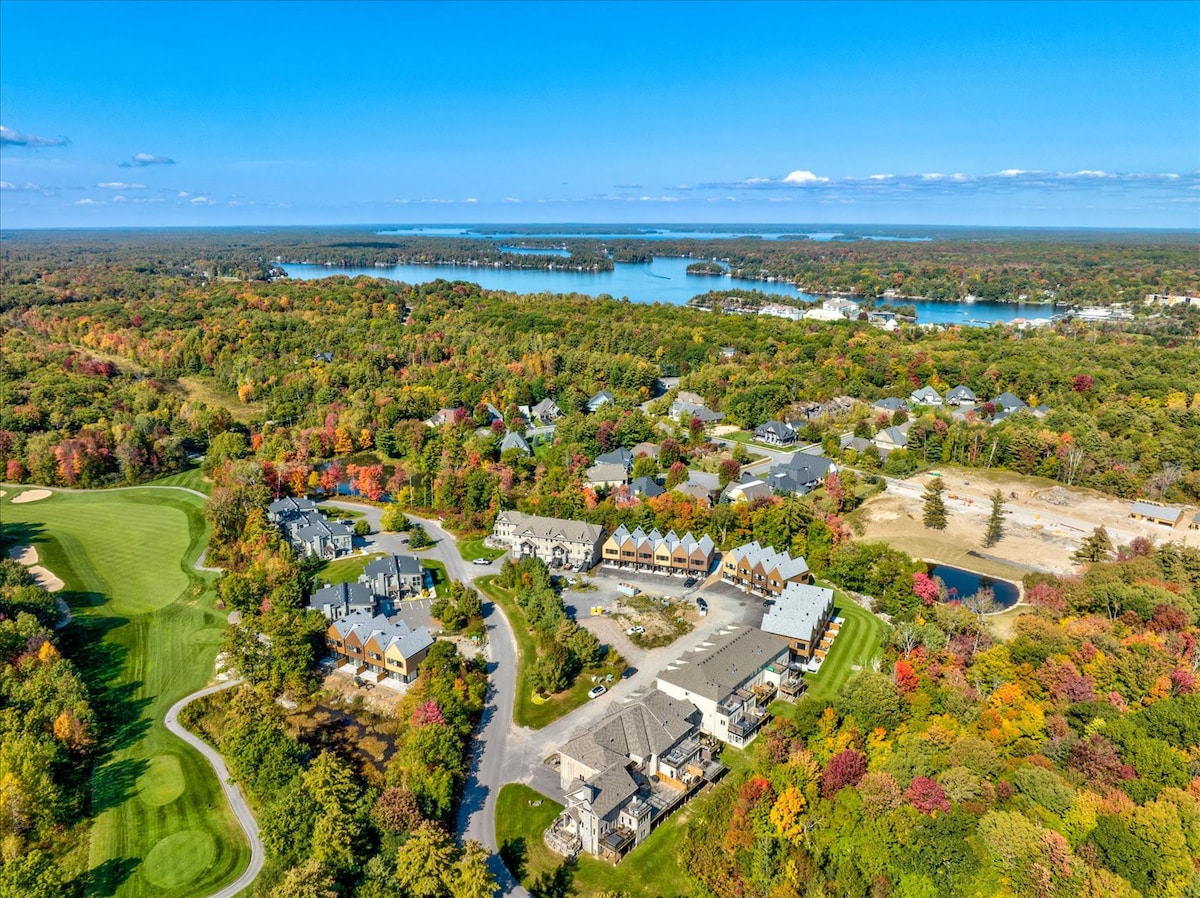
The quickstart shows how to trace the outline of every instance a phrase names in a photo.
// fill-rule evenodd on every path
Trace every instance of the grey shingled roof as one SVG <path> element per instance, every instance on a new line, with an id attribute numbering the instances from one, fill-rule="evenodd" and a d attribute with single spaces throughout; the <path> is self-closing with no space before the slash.
<path id="1" fill-rule="evenodd" d="M 623 466 L 628 470 L 632 465 L 634 457 L 630 450 L 621 447 L 617 449 L 600 455 L 595 460 L 595 465 L 608 464 L 618 464 Z"/>
<path id="2" fill-rule="evenodd" d="M 510 430 L 506 434 L 500 446 L 500 451 L 503 452 L 512 449 L 517 449 L 527 454 L 531 454 L 531 450 L 529 445 L 525 438 L 520 434 Z"/>
<path id="3" fill-rule="evenodd" d="M 603 531 L 600 526 L 581 521 L 541 517 L 510 510 L 500 512 L 497 520 L 515 525 L 516 536 L 528 534 L 537 538 L 556 539 L 578 542 L 594 543 L 601 538 Z"/>
<path id="4" fill-rule="evenodd" d="M 833 593 L 831 589 L 796 583 L 789 583 L 765 617 L 761 626 L 764 631 L 788 638 L 804 640 L 811 643 L 816 637 L 818 628 L 831 612 L 833 603 Z"/>
<path id="5" fill-rule="evenodd" d="M 639 701 L 614 710 L 591 730 L 572 739 L 559 749 L 559 753 L 576 760 L 593 769 L 601 770 L 615 763 L 624 763 L 631 757 L 646 758 L 664 753 L 680 739 L 692 732 L 698 721 L 698 709 L 690 702 L 670 697 L 657 689 Z"/>
<path id="6" fill-rule="evenodd" d="M 639 790 L 637 784 L 623 764 L 617 763 L 584 782 L 593 789 L 592 810 L 601 820 L 622 805 Z"/>
<path id="7" fill-rule="evenodd" d="M 659 679 L 718 703 L 785 651 L 788 646 L 784 639 L 755 628 L 743 627 L 727 636 L 718 638 L 714 643 L 699 651 L 686 654 L 658 674 Z"/>
<path id="8" fill-rule="evenodd" d="M 381 615 L 372 616 L 363 612 L 357 612 L 333 623 L 333 628 L 344 639 L 352 632 L 356 632 L 364 645 L 373 635 L 385 653 L 390 646 L 394 645 L 403 657 L 410 658 L 433 644 L 434 640 L 425 627 L 411 629 L 399 618 L 394 624 Z"/>
<path id="9" fill-rule="evenodd" d="M 350 608 L 357 606 L 373 609 L 375 604 L 374 595 L 366 585 L 358 582 L 325 585 L 316 591 L 311 598 L 309 607 L 321 611 L 325 606 L 345 607 Z"/>
<path id="10" fill-rule="evenodd" d="M 604 463 L 598 463 L 587 469 L 585 473 L 585 480 L 590 483 L 617 482 L 625 482 L 628 477 L 628 468 L 622 464 Z"/>
<path id="11" fill-rule="evenodd" d="M 653 498 L 663 494 L 666 491 L 651 477 L 645 475 L 634 480 L 631 485 L 631 490 L 635 495 L 639 495 L 645 498 Z"/>
<path id="12" fill-rule="evenodd" d="M 968 387 L 964 385 L 959 385 L 949 391 L 946 398 L 949 401 L 963 401 L 976 402 L 977 398 L 973 391 Z"/>
<path id="13" fill-rule="evenodd" d="M 392 555 L 376 559 L 365 566 L 364 572 L 370 579 L 380 575 L 397 577 L 402 576 L 413 576 L 421 573 L 421 564 L 415 556 L 402 556 Z"/>

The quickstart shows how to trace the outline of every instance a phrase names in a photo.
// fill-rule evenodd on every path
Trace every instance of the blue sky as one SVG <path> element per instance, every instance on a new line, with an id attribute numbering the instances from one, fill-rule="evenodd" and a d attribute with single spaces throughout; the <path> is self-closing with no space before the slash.
<path id="1" fill-rule="evenodd" d="M 578 3 L 63 3 L 4 0 L 0 7 L 0 221 L 4 228 L 75 226 L 495 222 L 805 222 L 1200 228 L 1200 3 Z"/>

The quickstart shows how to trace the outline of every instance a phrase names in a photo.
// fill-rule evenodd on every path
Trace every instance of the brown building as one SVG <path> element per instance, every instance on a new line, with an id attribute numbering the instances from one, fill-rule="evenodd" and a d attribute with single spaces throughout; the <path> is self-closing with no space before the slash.
<path id="1" fill-rule="evenodd" d="M 333 622 L 326 632 L 326 644 L 332 653 L 345 663 L 353 665 L 357 675 L 373 674 L 376 681 L 385 678 L 406 682 L 416 679 L 418 666 L 425 658 L 434 640 L 423 626 L 412 630 L 403 621 L 389 622 L 385 617 L 356 612 Z"/>
<path id="2" fill-rule="evenodd" d="M 779 597 L 790 583 L 805 584 L 811 582 L 811 575 L 804 557 L 792 558 L 786 551 L 778 552 L 768 547 L 764 548 L 756 541 L 728 551 L 723 555 L 721 571 L 723 580 L 737 585 L 749 592 Z"/>
<path id="3" fill-rule="evenodd" d="M 605 542 L 602 549 L 602 558 L 605 565 L 652 573 L 705 577 L 711 568 L 716 552 L 714 542 L 706 535 L 697 541 L 689 531 L 681 539 L 671 530 L 665 537 L 655 530 L 648 534 L 638 528 L 631 532 L 622 524 Z"/>

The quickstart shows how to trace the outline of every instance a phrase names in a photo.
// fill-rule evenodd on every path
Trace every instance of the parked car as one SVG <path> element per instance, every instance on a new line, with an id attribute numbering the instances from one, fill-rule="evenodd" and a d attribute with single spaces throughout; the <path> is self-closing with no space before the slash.
<path id="1" fill-rule="evenodd" d="M 645 628 L 641 626 L 630 627 L 627 631 L 627 635 L 644 634 L 645 632 Z"/>
<path id="2" fill-rule="evenodd" d="M 597 685 L 588 691 L 588 699 L 595 699 L 603 695 L 608 691 L 605 685 Z"/>
<path id="3" fill-rule="evenodd" d="M 491 565 L 491 560 L 487 558 L 480 557 L 480 558 L 473 559 L 472 563 L 475 565 Z"/>
<path id="4" fill-rule="evenodd" d="M 684 582 L 685 588 L 691 588 L 695 586 L 698 580 L 694 577 L 688 577 Z"/>
<path id="5" fill-rule="evenodd" d="M 706 601 L 702 598 L 697 598 L 696 603 L 700 616 L 706 616 L 708 612 L 708 606 Z"/>

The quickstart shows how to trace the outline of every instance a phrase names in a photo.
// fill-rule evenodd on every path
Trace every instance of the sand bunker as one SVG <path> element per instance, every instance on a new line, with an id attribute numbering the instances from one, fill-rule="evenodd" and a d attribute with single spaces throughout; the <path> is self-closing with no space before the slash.
<path id="1" fill-rule="evenodd" d="M 9 556 L 26 566 L 42 588 L 50 592 L 60 591 L 65 587 L 62 580 L 52 572 L 37 563 L 39 559 L 36 548 L 30 546 L 18 547 L 10 548 Z"/>
<path id="2" fill-rule="evenodd" d="M 11 500 L 13 504 L 23 504 L 38 501 L 50 497 L 53 493 L 49 490 L 43 489 L 26 490 Z"/>

